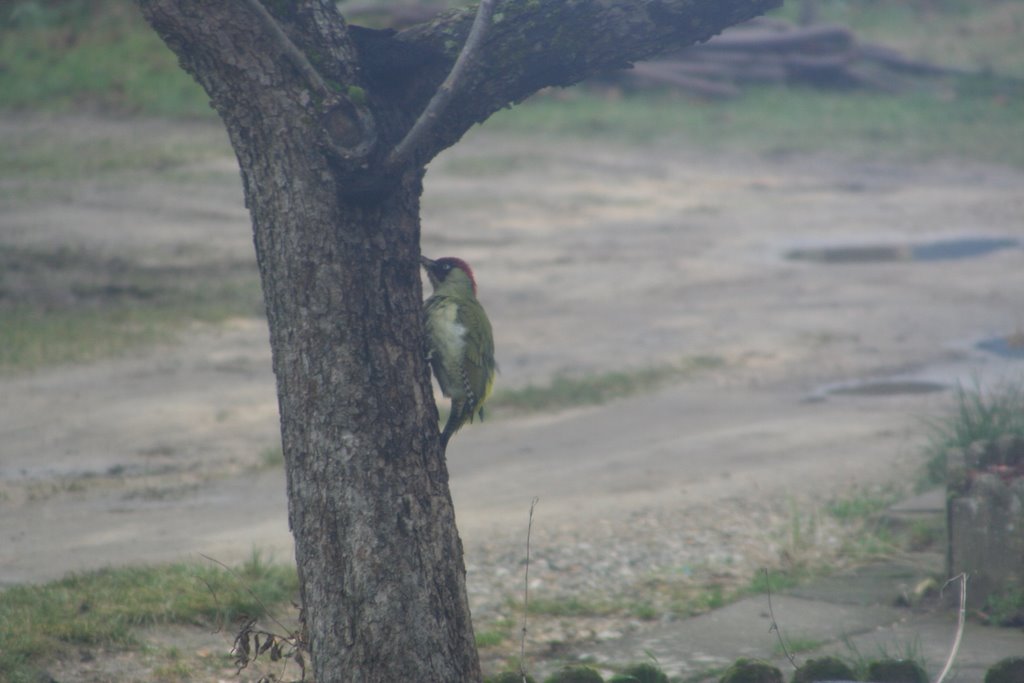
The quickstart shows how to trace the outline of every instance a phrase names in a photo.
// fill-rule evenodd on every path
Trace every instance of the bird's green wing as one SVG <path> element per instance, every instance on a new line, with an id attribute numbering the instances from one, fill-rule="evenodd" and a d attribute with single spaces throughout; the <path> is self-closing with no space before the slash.
<path id="1" fill-rule="evenodd" d="M 463 369 L 468 385 L 468 389 L 473 393 L 475 401 L 471 411 L 476 412 L 482 405 L 491 391 L 496 365 L 494 355 L 494 345 L 491 325 L 482 306 L 474 299 L 459 306 L 458 321 L 466 330 L 465 365 Z"/>

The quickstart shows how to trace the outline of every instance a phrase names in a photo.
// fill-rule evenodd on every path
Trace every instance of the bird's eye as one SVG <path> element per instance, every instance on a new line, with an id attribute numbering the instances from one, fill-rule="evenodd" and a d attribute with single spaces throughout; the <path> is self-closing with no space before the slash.
<path id="1" fill-rule="evenodd" d="M 444 263 L 442 266 L 443 270 L 448 271 L 450 271 L 451 267 L 451 264 L 447 263 Z"/>

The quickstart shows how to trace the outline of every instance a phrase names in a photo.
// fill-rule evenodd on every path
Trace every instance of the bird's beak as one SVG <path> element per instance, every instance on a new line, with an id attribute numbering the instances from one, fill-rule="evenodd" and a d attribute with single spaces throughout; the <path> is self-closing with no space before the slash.
<path id="1" fill-rule="evenodd" d="M 435 261 L 432 260 L 426 257 L 421 255 L 420 260 L 421 265 L 429 270 L 435 265 Z"/>

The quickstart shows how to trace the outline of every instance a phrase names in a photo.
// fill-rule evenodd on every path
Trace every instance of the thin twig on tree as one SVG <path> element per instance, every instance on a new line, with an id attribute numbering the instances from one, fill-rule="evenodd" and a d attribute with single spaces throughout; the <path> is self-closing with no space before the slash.
<path id="1" fill-rule="evenodd" d="M 770 576 L 767 568 L 763 568 L 765 579 L 766 590 L 769 614 L 771 622 L 769 630 L 775 632 L 782 650 L 784 654 L 794 668 L 799 668 L 793 656 L 788 650 L 781 633 L 781 631 L 775 619 L 771 601 Z"/>
<path id="2" fill-rule="evenodd" d="M 280 627 L 286 634 L 290 630 L 273 615 L 267 606 L 251 588 L 245 584 L 243 577 L 235 570 L 219 560 L 202 553 L 197 553 L 203 558 L 219 566 L 232 575 L 261 608 L 266 616 Z M 211 591 L 212 593 L 212 588 L 207 584 Z"/>
<path id="3" fill-rule="evenodd" d="M 395 147 L 389 155 L 384 166 L 386 171 L 395 170 L 407 161 L 421 142 L 444 113 L 456 88 L 460 85 L 464 75 L 476 59 L 494 12 L 495 0 L 481 0 L 473 23 L 468 36 L 451 70 L 423 111 L 405 136 Z"/>
<path id="4" fill-rule="evenodd" d="M 958 620 L 957 629 L 949 655 L 943 669 L 934 683 L 942 683 L 942 682 L 951 669 L 957 655 L 961 642 L 965 626 L 966 604 L 966 589 L 968 576 L 965 572 L 960 574 L 948 580 L 943 588 L 953 582 L 959 580 L 960 582 L 960 594 Z"/>
<path id="5" fill-rule="evenodd" d="M 523 622 L 521 634 L 519 669 L 524 683 L 527 683 L 527 675 L 525 669 L 525 659 L 528 612 L 529 587 L 530 543 L 531 539 L 533 515 L 536 504 L 539 502 L 539 498 L 535 497 L 531 500 L 529 512 L 529 517 L 526 542 L 526 560 L 524 576 Z"/>
<path id="6" fill-rule="evenodd" d="M 257 15 L 264 26 L 281 49 L 293 64 L 303 75 L 309 85 L 313 87 L 321 94 L 325 95 L 330 93 L 328 86 L 322 77 L 287 35 L 276 20 L 263 5 L 260 0 L 246 0 L 247 4 Z"/>

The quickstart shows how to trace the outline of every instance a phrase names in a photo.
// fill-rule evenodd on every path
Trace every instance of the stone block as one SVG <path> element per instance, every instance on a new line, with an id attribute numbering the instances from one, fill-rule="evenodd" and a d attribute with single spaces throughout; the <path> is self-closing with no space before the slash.
<path id="1" fill-rule="evenodd" d="M 948 454 L 947 514 L 948 542 L 947 565 L 949 576 L 965 573 L 969 576 L 967 594 L 968 608 L 982 608 L 991 596 L 1024 591 L 1024 437 L 1005 436 L 994 440 L 975 443 L 964 449 L 956 449 Z"/>

